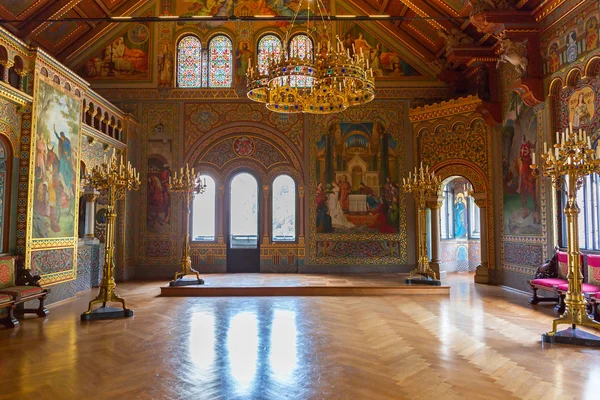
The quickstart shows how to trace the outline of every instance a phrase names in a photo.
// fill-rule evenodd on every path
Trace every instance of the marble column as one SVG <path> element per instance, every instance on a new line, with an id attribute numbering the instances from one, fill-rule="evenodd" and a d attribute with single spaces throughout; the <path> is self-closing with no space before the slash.
<path id="1" fill-rule="evenodd" d="M 304 227 L 305 223 L 304 218 L 304 199 L 305 189 L 303 185 L 298 186 L 299 192 L 299 218 L 297 219 L 299 223 L 298 232 L 298 237 L 304 237 Z"/>
<path id="2" fill-rule="evenodd" d="M 431 211 L 431 220 L 430 218 L 431 226 L 431 253 L 430 268 L 438 275 L 439 279 L 446 279 L 446 271 L 442 269 L 441 265 L 440 228 L 440 209 L 443 203 L 443 197 L 435 197 L 427 200 L 427 206 Z"/>
<path id="3" fill-rule="evenodd" d="M 95 203 L 100 194 L 101 193 L 93 188 L 86 187 L 84 191 L 83 196 L 86 202 L 85 225 L 84 229 L 85 233 L 84 240 L 86 244 L 91 244 L 96 242 L 94 237 L 95 215 Z"/>
<path id="4" fill-rule="evenodd" d="M 475 194 L 473 197 L 476 205 L 480 208 L 480 242 L 481 264 L 476 268 L 475 283 L 488 284 L 489 282 L 488 246 L 487 231 L 487 200 L 485 194 Z"/>

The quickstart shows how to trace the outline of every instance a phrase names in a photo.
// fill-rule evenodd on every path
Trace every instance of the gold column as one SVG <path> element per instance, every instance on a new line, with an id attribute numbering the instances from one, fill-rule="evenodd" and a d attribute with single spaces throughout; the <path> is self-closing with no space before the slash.
<path id="1" fill-rule="evenodd" d="M 98 296 L 89 303 L 88 310 L 80 316 L 82 320 L 88 320 L 121 317 L 133 317 L 133 310 L 127 308 L 125 299 L 118 296 L 115 291 L 116 285 L 114 278 L 114 238 L 116 215 L 116 205 L 118 200 L 124 198 L 127 190 L 138 190 L 140 184 L 139 175 L 129 162 L 125 168 L 122 157 L 119 164 L 114 156 L 107 161 L 93 168 L 86 178 L 88 185 L 102 191 L 106 191 L 107 201 L 106 215 L 107 219 L 106 226 L 106 235 L 103 274 Z M 109 302 L 116 302 L 121 303 L 123 309 L 121 310 L 105 306 Z M 102 303 L 102 308 L 94 310 L 92 305 Z"/>
<path id="2" fill-rule="evenodd" d="M 408 179 L 403 178 L 403 188 L 406 193 L 413 192 L 417 206 L 417 268 L 411 271 L 406 283 L 418 283 L 439 285 L 441 281 L 437 280 L 436 273 L 430 268 L 429 261 L 427 254 L 426 219 L 426 198 L 432 194 L 436 193 L 440 186 L 440 182 L 433 172 L 429 172 L 429 167 L 423 168 L 422 162 L 420 168 L 414 170 L 414 176 L 410 172 Z M 427 279 L 412 279 L 416 274 L 426 278 Z"/>
<path id="3" fill-rule="evenodd" d="M 565 343 L 600 346 L 600 338 L 576 329 L 578 325 L 600 329 L 600 323 L 596 322 L 587 312 L 586 301 L 582 292 L 582 283 L 583 279 L 580 262 L 580 250 L 578 236 L 578 217 L 580 210 L 577 203 L 577 191 L 582 188 L 586 176 L 595 173 L 600 173 L 600 147 L 593 151 L 590 138 L 581 129 L 577 132 L 572 130 L 572 126 L 564 132 L 557 133 L 556 144 L 548 150 L 545 142 L 540 166 L 536 165 L 535 152 L 532 156 L 532 163 L 533 175 L 549 177 L 556 189 L 565 191 L 567 199 L 564 211 L 567 218 L 568 256 L 568 289 L 565 300 L 565 311 L 561 316 L 553 321 L 552 330 L 541 337 L 544 342 L 557 343 Z M 572 325 L 569 329 L 557 333 L 557 327 L 562 324 Z"/>

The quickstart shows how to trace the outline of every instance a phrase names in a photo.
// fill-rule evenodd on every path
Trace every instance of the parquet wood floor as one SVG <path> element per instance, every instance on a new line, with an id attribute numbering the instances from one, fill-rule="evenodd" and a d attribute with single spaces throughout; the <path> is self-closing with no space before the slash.
<path id="1" fill-rule="evenodd" d="M 55 306 L 46 320 L 27 319 L 15 330 L 0 330 L 0 399 L 366 399 L 598 399 L 600 391 L 600 350 L 564 346 L 541 346 L 539 335 L 549 329 L 553 314 L 551 305 L 531 307 L 526 296 L 497 287 L 474 285 L 472 274 L 449 277 L 451 296 L 308 297 L 261 297 L 210 298 L 158 297 L 160 282 L 129 283 L 118 286 L 118 290 L 135 310 L 135 318 L 81 323 L 78 318 L 96 292 L 88 292 L 71 301 Z"/>

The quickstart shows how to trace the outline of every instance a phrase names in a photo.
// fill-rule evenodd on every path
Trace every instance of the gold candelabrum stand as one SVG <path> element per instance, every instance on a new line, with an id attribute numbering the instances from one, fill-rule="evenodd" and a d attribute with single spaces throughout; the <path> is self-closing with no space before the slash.
<path id="1" fill-rule="evenodd" d="M 565 312 L 558 318 L 553 321 L 552 330 L 541 337 L 544 342 L 578 344 L 590 345 L 593 341 L 598 340 L 594 346 L 600 345 L 600 338 L 576 329 L 577 325 L 600 328 L 600 324 L 588 315 L 586 308 L 586 301 L 582 291 L 582 285 L 583 277 L 580 266 L 580 251 L 578 233 L 578 217 L 580 209 L 577 203 L 577 191 L 582 187 L 586 176 L 595 173 L 600 173 L 600 147 L 593 151 L 588 134 L 581 130 L 574 132 L 571 125 L 565 132 L 557 133 L 556 144 L 549 149 L 545 142 L 540 165 L 536 165 L 536 154 L 532 153 L 532 172 L 534 177 L 545 176 L 550 178 L 554 187 L 558 190 L 563 190 L 566 195 L 566 202 L 564 210 L 567 220 L 568 254 L 568 290 L 565 300 Z M 557 332 L 557 327 L 562 324 L 568 324 L 572 326 L 565 331 Z"/>
<path id="2" fill-rule="evenodd" d="M 416 167 L 413 174 L 411 171 L 408 178 L 403 178 L 403 190 L 407 193 L 413 192 L 417 206 L 417 223 L 418 237 L 417 268 L 411 271 L 406 283 L 418 283 L 436 285 L 442 284 L 437 278 L 435 273 L 430 267 L 427 252 L 426 213 L 426 198 L 431 195 L 436 193 L 439 189 L 440 183 L 439 178 L 435 176 L 434 172 L 429 172 L 429 166 L 423 167 L 422 162 L 418 171 Z M 425 277 L 425 279 L 413 279 L 414 276 L 418 276 Z"/>
<path id="3" fill-rule="evenodd" d="M 105 247 L 103 273 L 98 295 L 95 299 L 90 301 L 88 310 L 80 316 L 82 320 L 89 320 L 133 316 L 133 310 L 127 308 L 125 299 L 118 296 L 115 291 L 116 284 L 114 278 L 114 260 L 115 238 L 116 204 L 118 200 L 123 199 L 128 190 L 138 190 L 140 185 L 139 175 L 129 162 L 124 166 L 122 155 L 118 164 L 115 155 L 101 164 L 94 167 L 86 178 L 88 185 L 100 191 L 105 191 L 107 197 Z M 123 310 L 106 306 L 108 302 L 120 302 Z M 92 305 L 102 303 L 102 307 L 94 310 Z"/>
<path id="4" fill-rule="evenodd" d="M 184 236 L 182 249 L 181 268 L 174 276 L 174 280 L 170 282 L 170 286 L 195 285 L 204 283 L 198 272 L 191 267 L 189 221 L 191 204 L 196 194 L 203 194 L 206 188 L 206 180 L 201 179 L 200 173 L 195 174 L 194 167 L 190 170 L 187 163 L 185 169 L 181 168 L 180 173 L 175 172 L 173 176 L 169 178 L 169 183 L 170 191 L 174 194 L 182 197 L 184 214 L 183 219 L 183 232 Z M 196 280 L 183 280 L 184 277 L 192 274 L 196 276 Z"/>

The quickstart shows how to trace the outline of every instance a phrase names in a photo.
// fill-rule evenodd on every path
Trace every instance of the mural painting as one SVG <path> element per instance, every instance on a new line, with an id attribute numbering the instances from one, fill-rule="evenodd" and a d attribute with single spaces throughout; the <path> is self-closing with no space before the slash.
<path id="1" fill-rule="evenodd" d="M 398 144 L 390 135 L 386 134 L 385 129 L 381 123 L 368 122 L 360 123 L 336 123 L 330 125 L 329 132 L 321 137 L 317 144 L 316 172 L 317 176 L 316 203 L 317 203 L 316 232 L 324 233 L 397 233 L 399 228 L 399 197 L 400 190 L 398 184 Z"/>
<path id="2" fill-rule="evenodd" d="M 203 16 L 207 15 L 228 16 L 232 14 L 236 16 L 269 15 L 276 15 L 293 16 L 298 7 L 300 1 L 296 0 L 265 1 L 263 0 L 241 0 L 237 1 L 229 0 L 175 0 L 175 15 L 186 16 Z M 274 24 L 277 25 L 287 25 L 286 21 L 281 21 Z M 306 9 L 306 2 L 301 6 Z M 206 24 L 200 23 L 201 26 Z"/>
<path id="3" fill-rule="evenodd" d="M 363 54 L 369 61 L 375 77 L 387 77 L 418 76 L 422 75 L 417 70 L 410 65 L 398 54 L 384 44 L 373 35 L 354 22 L 342 22 L 341 26 L 343 34 L 343 43 L 345 50 L 350 52 L 351 56 L 355 53 Z"/>
<path id="4" fill-rule="evenodd" d="M 555 73 L 564 66 L 572 63 L 588 53 L 598 49 L 600 33 L 598 22 L 600 19 L 600 15 L 597 4 L 593 3 L 585 11 L 565 23 L 561 29 L 549 30 L 543 40 L 545 51 L 544 74 L 550 74 Z"/>
<path id="5" fill-rule="evenodd" d="M 468 223 L 466 213 L 466 204 L 465 197 L 463 193 L 457 193 L 455 197 L 455 202 L 453 207 L 454 219 L 453 217 L 454 225 L 454 230 L 455 238 L 459 239 L 467 237 L 468 229 Z"/>
<path id="6" fill-rule="evenodd" d="M 36 114 L 37 130 L 35 144 L 34 205 L 33 209 L 32 238 L 67 238 L 76 236 L 76 216 L 78 169 L 78 157 L 80 142 L 81 103 L 76 97 L 40 79 L 37 93 Z"/>
<path id="7" fill-rule="evenodd" d="M 571 124 L 575 130 L 581 129 L 587 132 L 590 137 L 592 146 L 595 149 L 600 138 L 600 120 L 596 111 L 600 108 L 600 77 L 589 79 L 584 83 L 580 82 L 574 87 L 565 87 L 559 93 L 559 101 L 557 102 L 558 124 L 557 130 L 564 131 Z"/>
<path id="8" fill-rule="evenodd" d="M 150 30 L 147 23 L 137 23 L 112 41 L 108 46 L 101 50 L 87 61 L 83 65 L 78 72 L 84 79 L 99 80 L 126 79 L 126 80 L 139 79 L 150 79 L 149 59 L 151 36 Z M 166 49 L 162 47 L 162 55 Z"/>
<path id="9" fill-rule="evenodd" d="M 509 103 L 502 128 L 503 157 L 502 161 L 504 200 L 504 233 L 508 235 L 541 235 L 541 227 L 539 198 L 537 182 L 533 175 L 530 167 L 532 163 L 532 153 L 536 151 L 537 139 L 537 117 L 533 109 L 524 104 L 517 92 L 511 92 Z"/>
<path id="10" fill-rule="evenodd" d="M 167 159 L 160 155 L 154 155 L 149 157 L 148 162 L 148 189 L 147 208 L 148 212 L 147 221 L 147 227 L 149 231 L 157 231 L 162 226 L 171 224 L 171 196 L 169 192 L 169 180 L 171 176 L 170 164 Z"/>

